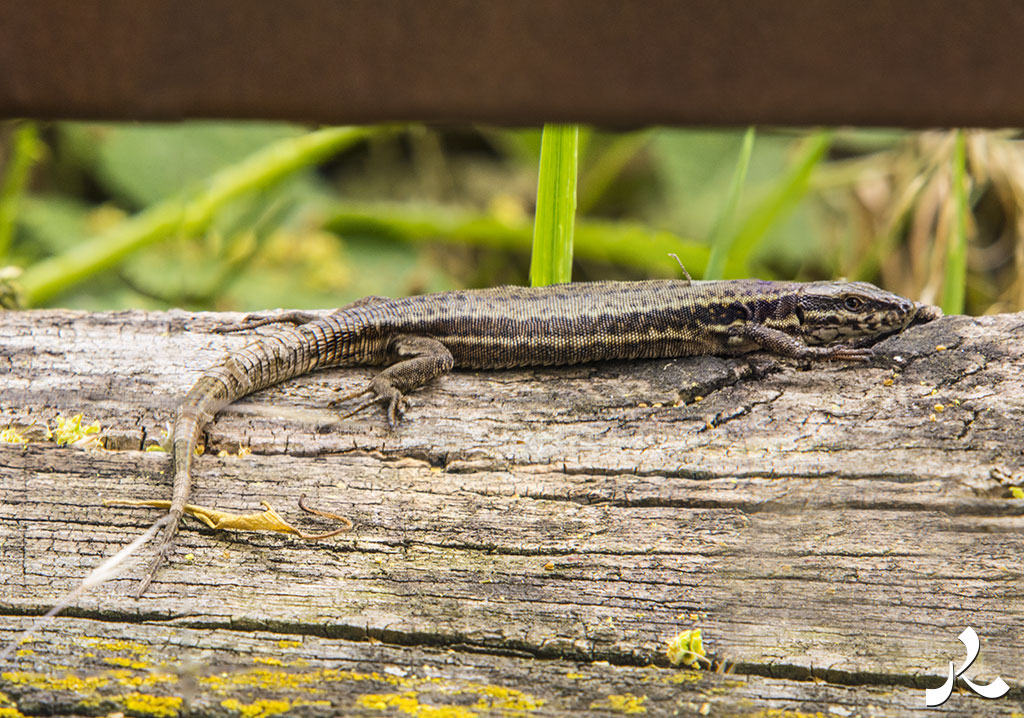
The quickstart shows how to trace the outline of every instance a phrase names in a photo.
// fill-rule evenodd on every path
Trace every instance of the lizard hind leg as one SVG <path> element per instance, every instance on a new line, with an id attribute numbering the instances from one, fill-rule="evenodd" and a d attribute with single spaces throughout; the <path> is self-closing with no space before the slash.
<path id="1" fill-rule="evenodd" d="M 248 314 L 240 321 L 229 322 L 211 329 L 215 333 L 232 333 L 250 330 L 271 324 L 290 324 L 297 326 L 310 323 L 320 319 L 324 316 L 323 312 L 299 310 L 286 310 L 273 312 Z M 377 304 L 388 301 L 387 297 L 373 296 L 367 296 L 352 302 L 330 312 L 332 314 L 341 314 L 351 309 Z"/>
<path id="2" fill-rule="evenodd" d="M 405 394 L 428 383 L 434 379 L 450 371 L 454 365 L 454 360 L 449 350 L 439 341 L 430 337 L 411 335 L 399 335 L 392 340 L 387 356 L 393 363 L 379 373 L 362 389 L 332 401 L 333 405 L 371 393 L 372 397 L 341 418 L 347 418 L 377 403 L 385 404 L 390 429 L 395 429 L 408 405 Z"/>
<path id="3" fill-rule="evenodd" d="M 273 324 L 290 324 L 297 326 L 317 320 L 321 317 L 320 313 L 298 310 L 289 310 L 266 314 L 258 313 L 246 315 L 242 320 L 228 322 L 212 328 L 210 332 L 225 334 L 246 331 Z"/>

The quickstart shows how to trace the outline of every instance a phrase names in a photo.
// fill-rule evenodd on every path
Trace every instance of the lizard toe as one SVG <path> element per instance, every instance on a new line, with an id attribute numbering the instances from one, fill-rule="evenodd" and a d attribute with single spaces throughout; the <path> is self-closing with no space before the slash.
<path id="1" fill-rule="evenodd" d="M 408 407 L 408 400 L 400 393 L 396 391 L 389 399 L 387 413 L 389 426 L 392 430 L 396 429 Z"/>

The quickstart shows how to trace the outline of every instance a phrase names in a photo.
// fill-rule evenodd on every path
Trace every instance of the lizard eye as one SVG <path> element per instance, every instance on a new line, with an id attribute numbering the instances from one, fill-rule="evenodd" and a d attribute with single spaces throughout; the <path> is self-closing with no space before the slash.
<path id="1" fill-rule="evenodd" d="M 860 298 L 854 295 L 846 296 L 843 302 L 845 309 L 852 311 L 856 311 L 863 307 L 864 301 Z"/>

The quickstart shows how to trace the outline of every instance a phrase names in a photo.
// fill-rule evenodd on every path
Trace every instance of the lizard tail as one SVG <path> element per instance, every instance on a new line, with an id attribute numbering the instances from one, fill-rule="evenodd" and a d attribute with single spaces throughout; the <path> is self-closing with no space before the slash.
<path id="1" fill-rule="evenodd" d="M 192 465 L 202 431 L 220 410 L 237 399 L 290 378 L 301 375 L 326 364 L 323 352 L 317 350 L 318 334 L 301 326 L 269 336 L 264 336 L 235 352 L 230 353 L 221 363 L 205 372 L 190 390 L 179 407 L 172 434 L 172 450 L 174 473 L 171 505 L 168 511 L 168 522 L 161 537 L 158 549 L 136 592 L 137 598 L 146 591 L 157 571 L 169 555 L 190 494 Z"/>

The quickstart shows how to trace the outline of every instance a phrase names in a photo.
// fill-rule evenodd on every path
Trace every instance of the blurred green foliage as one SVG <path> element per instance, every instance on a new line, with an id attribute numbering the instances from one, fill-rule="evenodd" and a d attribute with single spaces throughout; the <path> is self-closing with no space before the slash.
<path id="1" fill-rule="evenodd" d="M 6 283 L 21 269 L 22 294 L 43 303 L 93 310 L 133 307 L 244 310 L 338 306 L 368 294 L 394 295 L 527 281 L 538 178 L 540 129 L 367 127 L 345 137 L 282 123 L 196 122 L 164 124 L 0 123 L 0 277 Z M 615 134 L 581 126 L 578 138 L 578 186 L 573 279 L 679 277 L 676 253 L 695 279 L 704 275 L 715 243 L 715 276 L 813 279 L 841 276 L 878 282 L 909 296 L 935 301 L 958 282 L 968 311 L 1022 308 L 1021 252 L 1024 153 L 1015 133 L 962 133 L 960 146 L 952 134 L 870 130 L 690 130 L 655 128 Z M 36 291 L 45 273 L 53 291 Z"/>
<path id="2" fill-rule="evenodd" d="M 193 122 L 178 124 L 99 125 L 83 123 L 64 123 L 55 127 L 60 148 L 70 165 L 67 169 L 95 179 L 120 207 L 137 210 L 169 197 L 211 175 L 223 167 L 235 163 L 272 142 L 305 134 L 306 127 L 281 123 L 241 123 Z"/>

